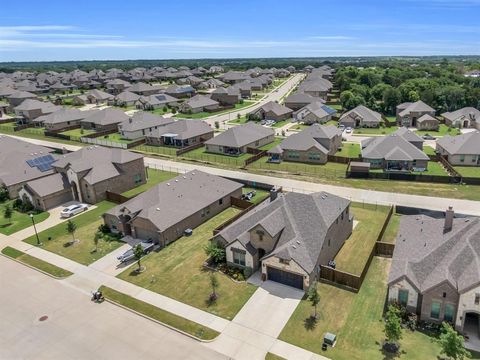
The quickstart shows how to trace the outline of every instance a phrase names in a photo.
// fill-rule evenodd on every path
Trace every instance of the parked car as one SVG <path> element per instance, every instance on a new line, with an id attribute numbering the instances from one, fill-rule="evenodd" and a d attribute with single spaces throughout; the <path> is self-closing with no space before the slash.
<path id="1" fill-rule="evenodd" d="M 134 250 L 133 246 L 132 248 L 126 251 L 126 252 L 116 258 L 121 262 L 121 263 L 130 261 L 131 260 L 135 258 Z M 152 241 L 141 241 L 139 244 L 141 245 L 143 249 L 143 253 L 146 254 L 153 250 L 154 245 Z"/>
<path id="2" fill-rule="evenodd" d="M 353 129 L 351 127 L 347 127 L 345 130 L 346 133 L 352 133 Z"/>
<path id="3" fill-rule="evenodd" d="M 425 140 L 433 140 L 437 139 L 433 136 L 429 134 L 426 134 L 421 137 Z"/>
<path id="4" fill-rule="evenodd" d="M 79 204 L 71 205 L 63 209 L 60 214 L 61 218 L 69 218 L 80 213 L 88 210 L 88 205 L 86 204 L 81 203 Z"/>
<path id="5" fill-rule="evenodd" d="M 341 124 L 340 125 L 339 123 L 338 128 L 343 131 L 345 129 L 345 125 Z"/>

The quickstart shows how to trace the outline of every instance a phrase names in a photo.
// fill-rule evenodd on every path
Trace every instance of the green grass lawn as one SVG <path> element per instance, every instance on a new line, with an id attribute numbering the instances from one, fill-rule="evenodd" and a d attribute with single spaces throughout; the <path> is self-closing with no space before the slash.
<path id="1" fill-rule="evenodd" d="M 193 236 L 181 238 L 158 252 L 152 252 L 142 260 L 142 265 L 146 267 L 146 271 L 140 274 L 135 273 L 136 264 L 118 276 L 119 278 L 209 312 L 228 319 L 232 319 L 254 292 L 256 288 L 248 283 L 236 283 L 221 273 L 216 273 L 219 284 L 218 291 L 219 297 L 215 304 L 209 304 L 208 299 L 211 292 L 210 281 L 210 272 L 205 270 L 202 266 L 207 257 L 203 249 L 211 237 L 214 229 L 238 213 L 239 209 L 229 208 L 193 230 Z"/>
<path id="2" fill-rule="evenodd" d="M 393 126 L 391 127 L 368 128 L 355 128 L 353 132 L 354 135 L 385 135 L 390 134 L 398 130 L 398 126 Z"/>
<path id="3" fill-rule="evenodd" d="M 267 150 L 267 151 L 275 147 L 281 143 L 284 139 L 285 138 L 279 137 L 275 137 L 273 142 L 265 145 L 259 148 L 259 150 Z"/>
<path id="4" fill-rule="evenodd" d="M 190 114 L 184 113 L 177 113 L 174 117 L 180 118 L 195 119 L 199 119 L 217 115 L 225 114 L 239 110 L 244 108 L 250 106 L 256 102 L 252 101 L 245 100 L 241 103 L 237 103 L 234 108 L 224 110 L 216 112 L 202 112 Z"/>
<path id="5" fill-rule="evenodd" d="M 324 165 L 320 165 L 300 163 L 290 162 L 284 161 L 278 164 L 274 163 L 268 163 L 268 157 L 264 157 L 248 165 L 248 169 L 259 169 L 273 171 L 289 172 L 295 174 L 306 174 L 328 178 L 344 178 L 347 166 L 347 164 L 342 164 L 330 162 Z"/>
<path id="6" fill-rule="evenodd" d="M 391 217 L 383 236 L 381 241 L 383 242 L 390 243 L 395 243 L 396 238 L 399 227 L 401 216 L 400 214 L 393 213 Z"/>
<path id="7" fill-rule="evenodd" d="M 176 156 L 176 154 L 177 148 L 173 147 L 161 146 L 154 146 L 142 144 L 137 146 L 132 149 L 143 152 L 160 155 L 172 156 Z"/>
<path id="8" fill-rule="evenodd" d="M 253 204 L 257 204 L 261 202 L 263 200 L 268 197 L 270 193 L 268 191 L 256 188 L 249 187 L 245 187 L 241 190 L 244 194 L 254 190 L 256 191 L 256 195 L 251 199 L 251 201 Z"/>
<path id="9" fill-rule="evenodd" d="M 220 334 L 216 331 L 211 329 L 177 315 L 156 307 L 150 304 L 127 295 L 105 286 L 101 286 L 101 290 L 105 297 L 109 300 L 126 307 L 151 318 L 204 340 L 211 340 L 215 338 Z"/>
<path id="10" fill-rule="evenodd" d="M 5 255 L 49 274 L 55 277 L 60 278 L 64 278 L 73 274 L 71 272 L 61 268 L 37 258 L 16 249 L 6 246 L 1 252 Z"/>
<path id="11" fill-rule="evenodd" d="M 397 122 L 396 116 L 386 116 L 386 120 L 391 123 L 396 124 Z"/>
<path id="12" fill-rule="evenodd" d="M 272 128 L 280 128 L 290 123 L 291 121 L 291 119 L 289 119 L 285 120 L 276 122 L 272 125 Z"/>
<path id="13" fill-rule="evenodd" d="M 272 353 L 268 352 L 265 357 L 265 360 L 287 360 L 284 358 L 279 356 Z"/>
<path id="14" fill-rule="evenodd" d="M 342 111 L 342 109 L 343 109 L 341 104 L 327 104 L 328 107 L 329 105 L 329 107 L 334 109 L 338 111 Z"/>
<path id="15" fill-rule="evenodd" d="M 24 229 L 28 227 L 32 226 L 32 221 L 28 213 L 21 213 L 13 209 L 13 200 L 10 200 L 0 204 L 0 233 L 6 235 L 10 235 L 16 232 Z M 49 217 L 49 212 L 41 212 L 39 213 L 35 213 L 34 216 L 35 223 L 39 223 L 45 220 Z M 10 220 L 4 219 L 4 212 L 7 205 L 11 207 L 13 211 L 13 215 Z"/>
<path id="16" fill-rule="evenodd" d="M 95 130 L 85 129 L 77 128 L 79 129 L 72 129 L 67 131 L 61 132 L 61 134 L 71 136 L 79 137 L 95 133 Z"/>
<path id="17" fill-rule="evenodd" d="M 79 241 L 71 245 L 72 237 L 66 230 L 66 222 L 61 223 L 38 234 L 43 244 L 41 248 L 77 262 L 84 265 L 89 265 L 114 250 L 123 245 L 125 243 L 118 241 L 108 241 L 100 240 L 97 251 L 93 253 L 94 245 L 93 238 L 100 224 L 103 224 L 102 214 L 116 205 L 106 201 L 104 201 L 97 204 L 97 208 L 76 216 L 71 219 L 77 226 L 75 237 Z M 36 238 L 34 235 L 22 241 L 33 245 L 36 245 Z M 48 240 L 49 236 L 52 239 Z"/>
<path id="18" fill-rule="evenodd" d="M 147 168 L 148 179 L 146 183 L 123 193 L 122 195 L 129 197 L 132 197 L 141 193 L 160 183 L 171 179 L 177 176 L 178 174 L 171 172 L 153 169 L 151 168 Z"/>
<path id="19" fill-rule="evenodd" d="M 359 157 L 361 153 L 361 149 L 359 144 L 357 143 L 350 143 L 344 142 L 341 149 L 335 154 L 337 156 L 353 158 L 357 158 Z"/>
<path id="20" fill-rule="evenodd" d="M 171 109 L 167 107 L 167 108 L 165 111 L 163 107 L 161 107 L 156 109 L 150 110 L 147 111 L 149 112 L 158 115 L 163 115 L 171 112 Z"/>
<path id="21" fill-rule="evenodd" d="M 236 118 L 233 120 L 228 121 L 228 123 L 237 124 L 243 124 L 247 123 L 247 119 L 246 116 L 242 116 L 244 117 Z"/>
<path id="22" fill-rule="evenodd" d="M 254 155 L 245 153 L 238 156 L 233 156 L 218 154 L 210 153 L 206 152 L 204 147 L 187 152 L 179 157 L 191 160 L 196 160 L 205 162 L 209 163 L 213 163 L 225 165 L 230 165 L 236 167 L 240 167 L 244 165 L 244 161 Z"/>
<path id="23" fill-rule="evenodd" d="M 476 166 L 455 166 L 454 169 L 462 175 L 462 176 L 467 177 L 480 177 L 480 167 Z"/>
<path id="24" fill-rule="evenodd" d="M 438 131 L 424 130 L 417 130 L 416 133 L 417 135 L 422 136 L 426 134 L 429 134 L 433 136 L 443 136 L 448 135 L 455 136 L 453 135 L 458 135 L 462 132 L 459 129 L 455 128 L 450 128 L 446 125 L 441 123 Z"/>
<path id="25" fill-rule="evenodd" d="M 122 137 L 120 133 L 112 133 L 114 134 L 110 134 L 103 136 L 99 137 L 98 139 L 107 141 L 116 142 L 114 143 L 128 144 L 136 140 L 131 140 L 123 138 Z"/>
<path id="26" fill-rule="evenodd" d="M 352 203 L 351 208 L 351 212 L 354 216 L 354 220 L 358 222 L 352 233 L 340 250 L 335 258 L 336 264 L 338 270 L 358 275 L 362 273 L 372 249 L 375 245 L 378 236 L 386 219 L 389 208 L 385 206 L 378 206 L 356 203 Z"/>
<path id="27" fill-rule="evenodd" d="M 382 314 L 386 297 L 387 287 L 386 283 L 391 260 L 383 258 L 375 257 L 372 262 L 363 285 L 357 294 L 326 284 L 319 284 L 320 303 L 318 307 L 319 311 L 319 318 L 315 324 L 309 318 L 313 311 L 310 302 L 302 300 L 278 338 L 280 339 L 335 360 L 368 360 L 393 359 L 393 357 L 385 356 L 381 350 L 381 345 L 384 339 Z M 403 330 L 403 338 L 400 342 L 402 350 L 397 358 L 412 360 L 436 360 L 440 353 L 440 347 L 432 338 L 418 331 L 414 332 Z M 337 334 L 337 343 L 335 348 L 329 348 L 326 353 L 321 350 L 322 339 L 326 331 Z"/>
<path id="28" fill-rule="evenodd" d="M 414 174 L 427 175 L 444 176 L 448 176 L 448 174 L 440 163 L 436 161 L 429 161 L 428 164 L 427 171 L 419 172 L 413 172 Z"/>
<path id="29" fill-rule="evenodd" d="M 428 155 L 435 155 L 435 149 L 430 146 L 424 146 L 423 149 L 424 153 Z"/>

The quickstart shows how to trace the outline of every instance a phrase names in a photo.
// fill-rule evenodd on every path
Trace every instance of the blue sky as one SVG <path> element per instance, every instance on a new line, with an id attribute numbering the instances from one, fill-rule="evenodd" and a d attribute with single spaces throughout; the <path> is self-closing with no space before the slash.
<path id="1" fill-rule="evenodd" d="M 86 0 L 76 2 L 51 0 L 45 1 L 23 0 L 21 4 L 14 1 L 3 1 L 0 19 L 0 61 L 88 60 L 111 59 L 168 59 L 201 58 L 336 56 L 419 55 L 480 55 L 480 24 L 477 19 L 480 14 L 480 0 L 388 0 L 296 1 L 248 0 L 232 1 L 226 0 L 138 1 Z"/>

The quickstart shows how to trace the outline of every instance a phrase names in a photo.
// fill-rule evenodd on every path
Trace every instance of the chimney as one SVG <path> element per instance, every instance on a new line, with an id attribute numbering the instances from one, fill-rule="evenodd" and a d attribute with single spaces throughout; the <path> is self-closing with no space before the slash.
<path id="1" fill-rule="evenodd" d="M 278 189 L 275 187 L 270 190 L 270 201 L 273 201 L 277 198 L 278 194 Z"/>
<path id="2" fill-rule="evenodd" d="M 451 231 L 453 226 L 454 212 L 453 208 L 454 207 L 450 206 L 449 207 L 446 211 L 445 215 L 444 232 L 445 233 Z"/>
<path id="3" fill-rule="evenodd" d="M 132 118 L 129 118 L 129 123 L 132 123 Z"/>

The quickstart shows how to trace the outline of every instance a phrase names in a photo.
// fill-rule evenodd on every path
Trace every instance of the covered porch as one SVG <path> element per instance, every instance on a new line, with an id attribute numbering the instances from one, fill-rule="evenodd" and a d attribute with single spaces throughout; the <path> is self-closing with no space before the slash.
<path id="1" fill-rule="evenodd" d="M 161 137 L 162 142 L 165 146 L 169 146 L 180 147 L 180 148 L 189 146 L 189 140 L 187 139 L 180 139 L 178 138 L 178 134 L 172 133 L 166 133 L 168 134 L 163 134 Z"/>

